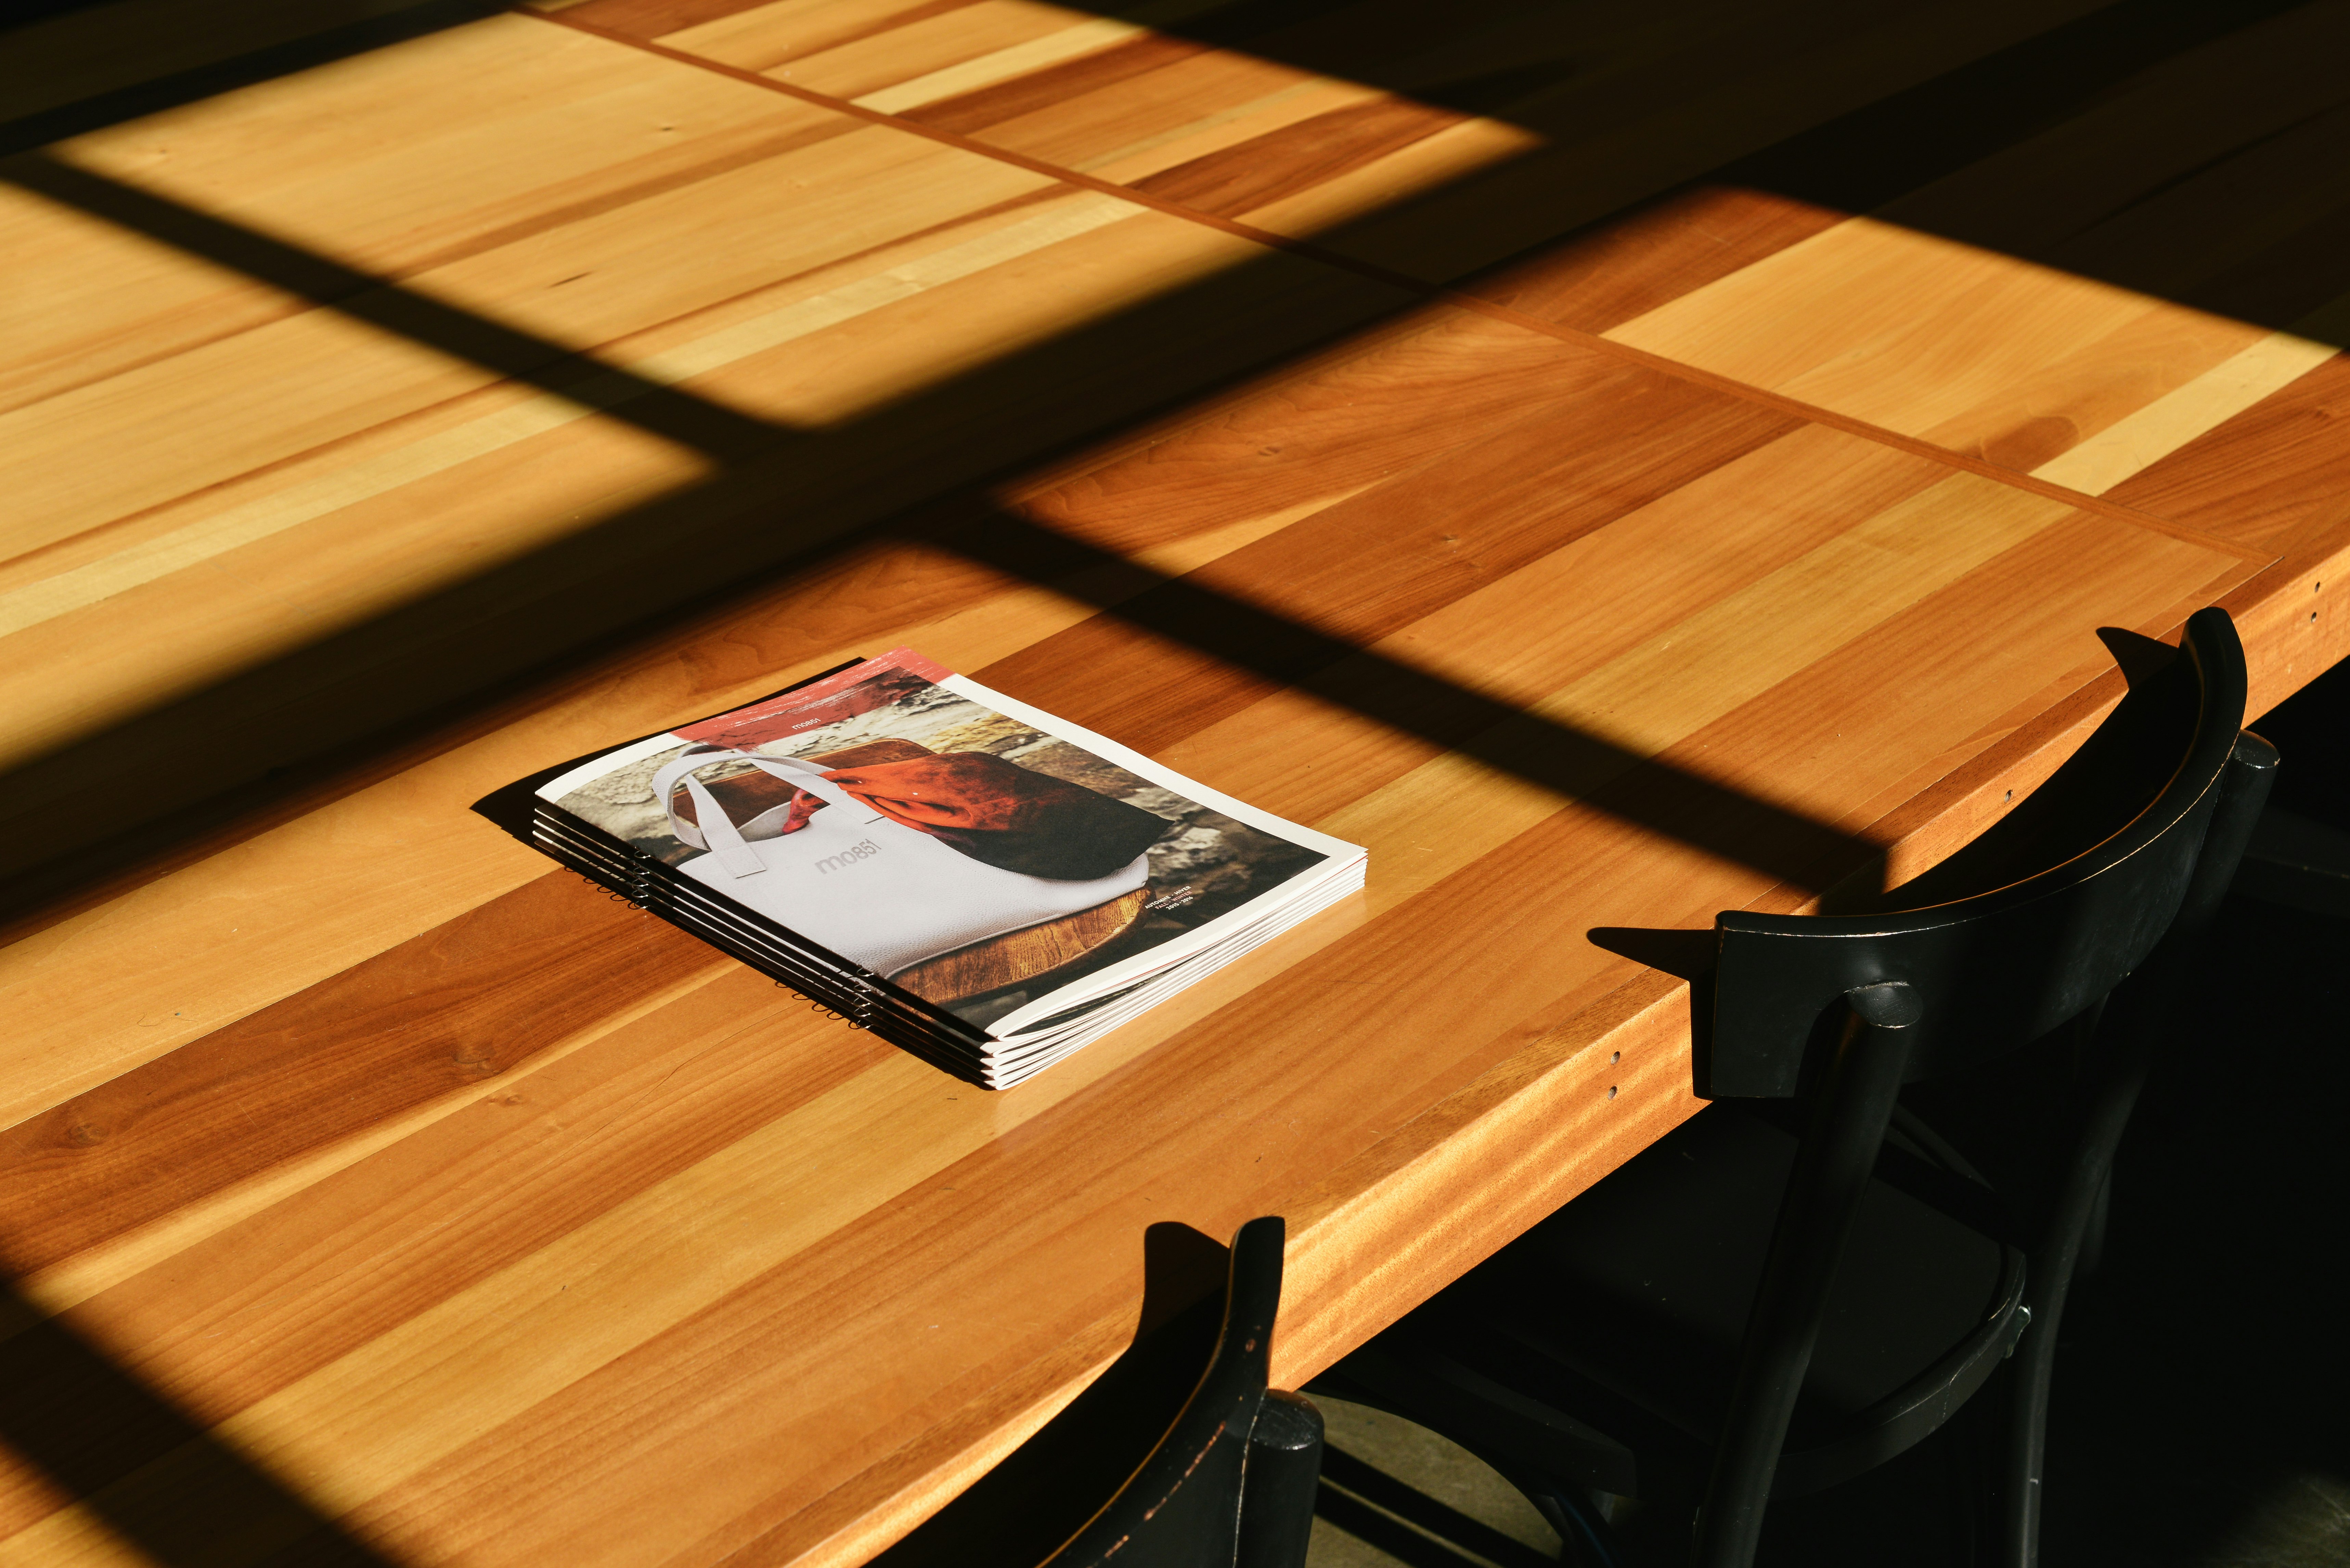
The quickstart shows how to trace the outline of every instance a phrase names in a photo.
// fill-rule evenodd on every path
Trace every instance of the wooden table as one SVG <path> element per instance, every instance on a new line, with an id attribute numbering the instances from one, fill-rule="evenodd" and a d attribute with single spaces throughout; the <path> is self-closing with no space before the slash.
<path id="1" fill-rule="evenodd" d="M 29 909 L 0 952 L 0 1245 L 14 1278 L 0 1416 L 0 1562 L 264 1561 L 294 1540 L 412 1563 L 858 1563 L 939 1506 L 1081 1390 L 1133 1334 L 1147 1227 L 1285 1216 L 1292 1238 L 1274 1377 L 1296 1384 L 1691 1114 L 1685 985 L 1590 940 L 1595 928 L 1702 928 L 1721 908 L 1800 909 L 1931 863 L 2044 777 L 2121 690 L 2099 627 L 2168 639 L 2195 607 L 2228 605 L 2250 645 L 2256 712 L 2350 651 L 2345 364 L 2329 346 L 2350 280 L 2318 265 L 2350 161 L 2327 154 L 2338 16 L 2320 6 L 2150 41 L 2082 5 L 1843 8 L 1569 36 L 1553 8 L 1488 6 L 1436 66 L 1344 11 L 1326 32 L 1191 39 L 1018 0 L 943 9 L 592 0 L 457 26 L 161 112 L 1 164 L 22 314 L 0 389 L 13 513 L 0 591 L 12 859 Z M 814 1014 L 759 977 L 556 872 L 467 810 L 510 778 L 900 642 L 1270 809 L 1370 846 L 1369 890 L 1017 1091 L 985 1095 Z M 1872 186 L 1835 150 L 1950 115 L 1949 94 L 2043 51 L 2096 60 L 2073 107 Z M 149 16 L 172 69 L 219 57 L 218 27 L 173 34 L 161 2 L 47 25 L 52 98 L 120 88 L 123 16 Z M 2263 229 L 2251 174 L 2292 164 L 2295 205 Z M 1507 61 L 1556 67 L 1493 99 Z M 255 5 L 271 47 L 305 24 Z"/>

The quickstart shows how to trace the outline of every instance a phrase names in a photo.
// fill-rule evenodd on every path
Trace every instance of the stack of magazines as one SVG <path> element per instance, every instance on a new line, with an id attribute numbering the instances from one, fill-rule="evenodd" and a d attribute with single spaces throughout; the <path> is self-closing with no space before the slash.
<path id="1" fill-rule="evenodd" d="M 1006 1088 L 1057 1061 L 1362 887 L 1366 851 L 1248 806 L 899 649 L 725 712 L 564 765 L 513 787 L 508 824 L 556 860 L 875 1033 L 972 1083 Z"/>

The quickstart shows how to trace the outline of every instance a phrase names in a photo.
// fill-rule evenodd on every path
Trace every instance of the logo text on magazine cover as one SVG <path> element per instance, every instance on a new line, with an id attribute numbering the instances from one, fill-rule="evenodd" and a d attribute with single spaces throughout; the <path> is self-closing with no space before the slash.
<path id="1" fill-rule="evenodd" d="M 869 838 L 850 846 L 840 853 L 817 859 L 812 864 L 819 874 L 827 875 L 869 858 L 881 853 L 879 846 Z"/>

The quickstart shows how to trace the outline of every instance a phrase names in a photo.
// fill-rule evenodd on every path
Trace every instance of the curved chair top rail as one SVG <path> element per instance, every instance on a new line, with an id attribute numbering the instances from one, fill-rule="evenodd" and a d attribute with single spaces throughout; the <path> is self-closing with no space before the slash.
<path id="1" fill-rule="evenodd" d="M 2243 718 L 2247 682 L 2241 645 L 2225 611 L 2209 607 L 2189 620 L 2178 654 L 2160 670 L 2140 680 L 2074 758 L 2034 794 L 2045 809 L 2011 813 L 2017 831 L 1992 830 L 1946 863 L 1956 877 L 1931 873 L 1895 893 L 1929 901 L 1882 913 L 1787 917 L 1730 910 L 1718 916 L 1713 1037 L 1702 1092 L 1713 1097 L 1789 1097 L 1796 1093 L 1807 1048 L 1836 999 L 1859 987 L 1898 981 L 1913 988 L 1925 1007 L 1908 1075 L 1925 1078 L 2035 1039 L 2085 1010 L 2135 969 L 2159 942 L 2184 898 Z M 1972 897 L 1950 897 L 1951 880 L 1990 870 Z M 2100 820 L 2100 832 L 2086 845 L 2064 832 Z M 2013 876 L 2036 853 L 2038 870 Z M 2127 819 L 2109 828 L 2117 802 Z"/>
<path id="2" fill-rule="evenodd" d="M 1198 1568 L 1235 1561 L 1240 1499 L 1248 1442 L 1267 1387 L 1270 1346 L 1282 1283 L 1285 1225 L 1280 1217 L 1264 1217 L 1243 1224 L 1232 1244 L 1225 1313 L 1217 1345 L 1203 1377 L 1167 1433 L 1122 1489 L 1047 1562 L 1048 1568 Z"/>

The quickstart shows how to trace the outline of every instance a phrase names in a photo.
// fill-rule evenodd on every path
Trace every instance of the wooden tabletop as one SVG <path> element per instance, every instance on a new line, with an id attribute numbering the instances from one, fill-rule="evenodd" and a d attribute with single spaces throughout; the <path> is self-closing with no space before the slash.
<path id="1" fill-rule="evenodd" d="M 1509 0 L 1451 5 L 1442 43 L 1382 0 L 1306 16 L 1162 1 L 1112 16 L 1024 1 L 605 0 L 481 17 L 431 5 L 326 34 L 306 6 L 124 0 L 11 40 L 0 395 L 4 860 L 22 912 L 0 951 L 0 1251 L 12 1276 L 0 1385 L 0 1562 L 334 1561 L 419 1564 L 856 1563 L 905 1532 L 1081 1391 L 1134 1334 L 1147 1228 L 1285 1216 L 1291 1239 L 1274 1377 L 1298 1383 L 1690 1115 L 1687 986 L 1595 929 L 1702 928 L 1723 908 L 1807 909 L 1931 864 L 2043 778 L 2122 690 L 2100 628 L 2165 639 L 2208 603 L 2237 615 L 2260 711 L 2350 651 L 2350 385 L 2339 6 L 2251 7 L 2220 21 L 2076 3 L 1562 8 Z M 559 872 L 468 810 L 508 780 L 899 643 L 1371 853 L 1368 890 L 1014 1092 L 955 1083 Z"/>

